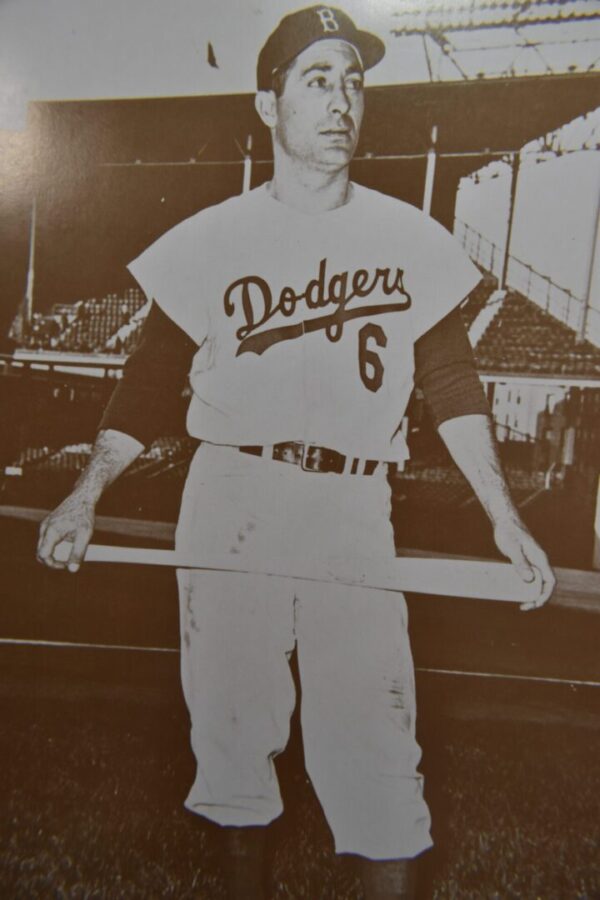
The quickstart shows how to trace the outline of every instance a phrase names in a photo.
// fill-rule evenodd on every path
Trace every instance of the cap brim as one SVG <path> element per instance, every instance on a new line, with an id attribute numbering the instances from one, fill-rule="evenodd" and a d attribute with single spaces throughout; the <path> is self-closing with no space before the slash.
<path id="1" fill-rule="evenodd" d="M 362 31 L 357 31 L 356 38 L 357 36 L 356 45 L 360 53 L 363 64 L 365 69 L 370 69 L 379 63 L 385 54 L 385 45 L 381 39 L 371 33 Z"/>

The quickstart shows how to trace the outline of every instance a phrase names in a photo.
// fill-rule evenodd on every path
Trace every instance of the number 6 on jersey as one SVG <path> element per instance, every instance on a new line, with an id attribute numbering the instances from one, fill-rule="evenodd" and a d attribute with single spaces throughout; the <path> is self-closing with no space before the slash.
<path id="1" fill-rule="evenodd" d="M 384 371 L 383 364 L 380 357 L 374 349 L 370 349 L 368 345 L 369 341 L 379 347 L 385 348 L 387 344 L 387 338 L 383 330 L 379 325 L 368 323 L 362 327 L 358 333 L 359 365 L 359 371 L 362 382 L 369 391 L 376 392 L 381 387 Z"/>

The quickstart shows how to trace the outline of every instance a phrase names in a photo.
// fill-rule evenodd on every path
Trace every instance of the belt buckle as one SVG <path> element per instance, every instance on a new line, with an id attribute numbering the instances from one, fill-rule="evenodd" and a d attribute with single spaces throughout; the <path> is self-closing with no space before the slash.
<path id="1" fill-rule="evenodd" d="M 304 444 L 302 449 L 301 464 L 302 471 L 313 472 L 320 472 L 321 454 L 321 448 L 311 445 L 306 445 Z"/>

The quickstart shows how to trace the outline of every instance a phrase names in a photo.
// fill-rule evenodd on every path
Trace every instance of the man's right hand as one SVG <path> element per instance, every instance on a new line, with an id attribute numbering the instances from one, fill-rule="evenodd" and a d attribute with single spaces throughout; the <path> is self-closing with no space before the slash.
<path id="1" fill-rule="evenodd" d="M 77 572 L 81 564 L 94 529 L 95 505 L 74 491 L 61 504 L 41 522 L 37 551 L 37 560 L 53 569 L 67 569 L 71 572 Z M 70 541 L 73 545 L 69 558 L 63 562 L 57 561 L 53 556 L 56 546 L 63 541 Z"/>
<path id="2" fill-rule="evenodd" d="M 106 429 L 99 432 L 91 454 L 90 461 L 78 480 L 72 493 L 52 512 L 41 523 L 37 552 L 37 559 L 52 569 L 67 569 L 71 572 L 78 571 L 94 529 L 95 508 L 106 487 L 112 483 L 143 451 L 144 445 L 132 436 L 116 430 Z M 64 562 L 54 559 L 54 549 L 61 541 L 71 541 L 73 545 L 69 558 Z"/>

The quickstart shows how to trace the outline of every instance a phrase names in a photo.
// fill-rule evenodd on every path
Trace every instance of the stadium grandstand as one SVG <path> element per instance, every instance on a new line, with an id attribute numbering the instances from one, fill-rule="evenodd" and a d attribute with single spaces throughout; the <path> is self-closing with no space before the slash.
<path id="1" fill-rule="evenodd" d="M 84 300 L 71 304 L 55 304 L 49 314 L 33 313 L 31 320 L 24 328 L 20 342 L 20 350 L 53 350 L 65 353 L 113 353 L 117 355 L 127 355 L 134 345 L 136 331 L 144 317 L 139 315 L 145 304 L 145 299 L 138 289 L 132 287 L 121 295 L 110 294 L 100 300 L 92 299 Z"/>
<path id="2" fill-rule="evenodd" d="M 578 341 L 576 333 L 516 291 L 508 291 L 497 313 L 477 344 L 477 355 L 482 371 L 522 373 L 527 372 L 531 374 L 580 376 L 600 379 L 600 349 L 587 341 Z"/>

